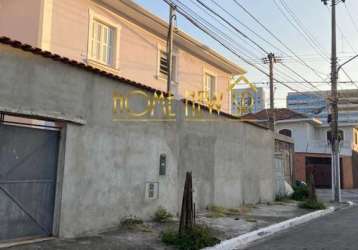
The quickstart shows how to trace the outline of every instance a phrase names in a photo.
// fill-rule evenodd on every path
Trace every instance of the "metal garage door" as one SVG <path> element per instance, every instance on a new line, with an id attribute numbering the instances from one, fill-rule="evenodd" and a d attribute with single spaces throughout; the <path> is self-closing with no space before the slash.
<path id="1" fill-rule="evenodd" d="M 328 157 L 307 157 L 306 160 L 306 177 L 307 177 L 312 173 L 314 177 L 315 186 L 318 188 L 331 188 L 331 182 L 332 184 L 331 175 L 331 159 Z M 341 184 L 341 188 L 343 185 L 343 181 L 342 176 L 343 178 L 342 165 L 342 160 L 341 158 L 340 172 Z"/>
<path id="2" fill-rule="evenodd" d="M 28 237 L 49 236 L 52 232 L 56 177 L 59 137 L 58 131 L 0 124 L 0 241 Z"/>

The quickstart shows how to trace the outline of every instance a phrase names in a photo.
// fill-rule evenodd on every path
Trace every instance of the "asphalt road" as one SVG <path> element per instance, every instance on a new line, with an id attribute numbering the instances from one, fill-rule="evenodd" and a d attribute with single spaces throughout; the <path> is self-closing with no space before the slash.
<path id="1" fill-rule="evenodd" d="M 358 250 L 358 206 L 354 206 L 354 207 L 338 211 L 330 215 L 325 216 L 276 235 L 256 243 L 245 249 L 250 250 L 319 250 Z"/>

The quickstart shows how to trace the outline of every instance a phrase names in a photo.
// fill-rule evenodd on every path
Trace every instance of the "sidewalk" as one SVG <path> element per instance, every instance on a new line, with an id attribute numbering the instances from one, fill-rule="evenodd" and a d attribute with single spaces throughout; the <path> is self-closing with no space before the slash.
<path id="1" fill-rule="evenodd" d="M 54 239 L 42 242 L 26 245 L 22 245 L 6 248 L 12 250 L 54 250 L 58 249 L 65 250 L 70 250 L 74 249 L 79 250 L 110 250 L 133 249 L 174 249 L 161 243 L 160 238 L 161 232 L 170 229 L 175 229 L 179 226 L 177 221 L 161 224 L 160 223 L 148 222 L 128 228 L 123 226 L 101 234 L 73 239 Z M 310 210 L 301 209 L 297 207 L 297 202 L 291 201 L 289 202 L 278 202 L 242 207 L 238 209 L 228 209 L 218 208 L 208 211 L 201 211 L 197 216 L 197 223 L 206 224 L 215 234 L 215 236 L 221 240 L 225 240 L 283 221 L 311 212 Z"/>
<path id="2" fill-rule="evenodd" d="M 249 232 L 296 217 L 306 214 L 313 211 L 297 208 L 298 202 L 292 201 L 286 202 L 276 202 L 265 204 L 260 204 L 246 207 L 246 210 L 237 217 L 234 212 L 231 216 L 219 216 L 216 218 L 210 214 L 213 213 L 205 211 L 199 214 L 198 222 L 204 223 L 217 232 L 216 237 L 222 240 L 230 239 Z"/>

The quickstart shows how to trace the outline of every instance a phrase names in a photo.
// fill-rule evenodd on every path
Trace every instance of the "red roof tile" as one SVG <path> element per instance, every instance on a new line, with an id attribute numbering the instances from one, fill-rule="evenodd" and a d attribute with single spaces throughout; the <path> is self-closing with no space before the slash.
<path id="1" fill-rule="evenodd" d="M 300 119 L 308 118 L 309 117 L 305 115 L 286 108 L 281 108 L 279 109 L 274 109 L 275 118 L 276 122 L 278 120 Z M 270 109 L 265 109 L 256 113 L 251 113 L 243 116 L 240 118 L 247 120 L 266 121 L 268 121 L 271 116 L 271 119 L 273 115 L 273 111 Z"/>
<path id="2" fill-rule="evenodd" d="M 57 61 L 77 67 L 97 74 L 117 80 L 121 81 L 123 83 L 129 84 L 142 89 L 152 92 L 161 91 L 161 90 L 156 89 L 138 82 L 133 81 L 106 71 L 104 71 L 86 64 L 62 56 L 48 51 L 44 51 L 39 48 L 26 44 L 16 40 L 12 40 L 12 39 L 8 37 L 2 36 L 0 39 L 0 43 L 7 45 L 38 55 Z M 239 119 L 238 117 L 222 111 L 219 113 L 231 119 Z M 254 122 L 246 121 L 242 121 L 261 128 L 268 129 L 268 127 Z M 199 104 L 202 108 L 207 110 L 208 108 L 207 106 Z M 181 100 L 185 103 L 185 98 Z"/>
<path id="3" fill-rule="evenodd" d="M 114 79 L 119 80 L 122 82 L 130 84 L 147 90 L 153 92 L 160 91 L 149 86 L 136 82 L 108 72 L 99 69 L 83 63 L 62 56 L 57 54 L 52 53 L 48 51 L 44 51 L 39 48 L 33 47 L 31 45 L 25 44 L 19 41 L 10 39 L 10 38 L 2 36 L 0 39 L 0 43 L 12 46 L 12 47 L 22 49 L 22 50 L 48 58 L 49 58 L 55 61 L 60 61 L 60 62 L 84 69 L 91 72 Z"/>

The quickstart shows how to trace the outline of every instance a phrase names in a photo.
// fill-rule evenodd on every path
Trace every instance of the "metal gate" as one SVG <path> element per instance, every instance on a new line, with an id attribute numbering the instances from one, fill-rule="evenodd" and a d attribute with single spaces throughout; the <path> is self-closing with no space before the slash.
<path id="1" fill-rule="evenodd" d="M 281 153 L 275 153 L 274 155 L 275 173 L 276 188 L 275 195 L 279 197 L 282 197 L 286 195 L 285 184 L 284 166 L 284 162 Z"/>
<path id="2" fill-rule="evenodd" d="M 10 125 L 0 124 L 0 241 L 22 238 L 48 236 L 52 233 L 54 207 L 56 180 L 57 165 L 59 138 L 59 131 L 40 129 Z"/>

